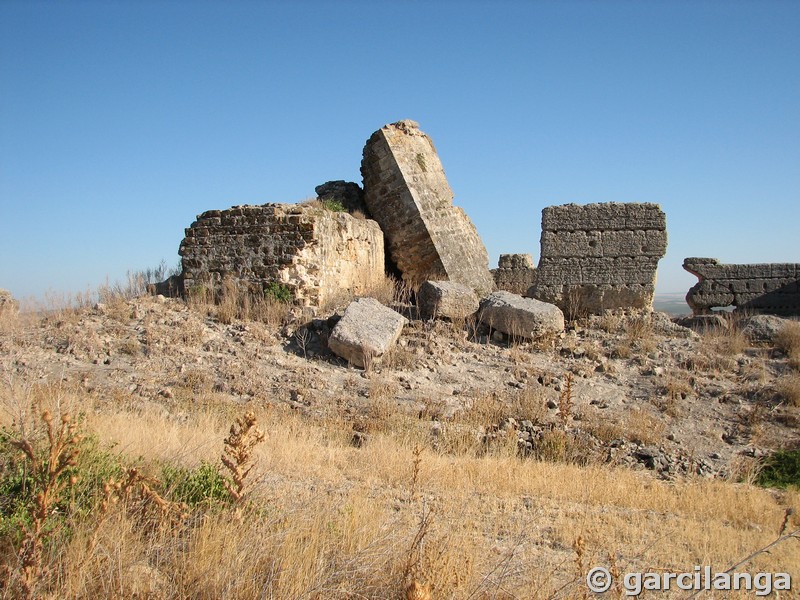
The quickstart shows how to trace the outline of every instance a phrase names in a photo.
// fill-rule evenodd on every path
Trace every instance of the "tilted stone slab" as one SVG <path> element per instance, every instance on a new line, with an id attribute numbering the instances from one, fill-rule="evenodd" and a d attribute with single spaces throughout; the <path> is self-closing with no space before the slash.
<path id="1" fill-rule="evenodd" d="M 712 308 L 733 306 L 750 311 L 788 316 L 793 315 L 800 315 L 800 263 L 723 264 L 714 258 L 699 258 L 693 257 L 684 259 L 683 268 L 698 277 L 699 281 L 689 291 L 686 297 L 687 302 L 695 314 L 703 314 L 709 312 Z"/>
<path id="2" fill-rule="evenodd" d="M 541 255 L 534 282 L 525 295 L 555 304 L 573 314 L 584 312 L 600 314 L 606 309 L 623 308 L 639 308 L 652 309 L 656 272 L 659 259 L 665 254 L 667 245 L 666 218 L 658 205 L 647 203 L 599 203 L 584 205 L 570 204 L 545 208 L 542 213 Z"/>
<path id="3" fill-rule="evenodd" d="M 460 283 L 445 281 L 426 281 L 421 285 L 417 295 L 417 303 L 422 319 L 442 318 L 456 319 L 465 318 L 479 310 L 480 303 L 479 298 L 472 289 Z"/>
<path id="4" fill-rule="evenodd" d="M 179 250 L 182 260 L 184 289 L 190 293 L 197 286 L 209 286 L 219 289 L 224 278 L 231 278 L 246 284 L 254 290 L 263 290 L 273 283 L 286 286 L 300 305 L 318 307 L 344 294 L 364 294 L 384 280 L 385 264 L 383 235 L 376 221 L 356 218 L 345 212 L 334 212 L 309 204 L 266 204 L 254 206 L 236 206 L 226 210 L 212 210 L 202 213 L 187 230 Z"/>
<path id="5" fill-rule="evenodd" d="M 343 315 L 332 331 L 327 344 L 331 351 L 356 366 L 363 367 L 372 359 L 380 356 L 389 350 L 399 337 L 408 319 L 372 298 L 360 298 L 349 305 Z"/>
<path id="6" fill-rule="evenodd" d="M 537 339 L 555 336 L 564 331 L 565 324 L 563 312 L 555 305 L 524 297 L 505 291 L 496 291 L 481 301 L 480 310 L 481 321 L 494 329 L 513 337 L 518 337 L 530 339 Z"/>
<path id="7" fill-rule="evenodd" d="M 385 126 L 373 134 L 365 145 L 361 167 L 366 204 L 373 218 L 378 221 L 385 235 L 387 253 L 402 275 L 403 280 L 415 286 L 426 280 L 450 280 L 467 285 L 482 296 L 494 289 L 494 282 L 488 267 L 488 254 L 473 224 L 461 208 L 453 206 L 453 193 L 447 181 L 441 162 L 430 138 L 422 132 L 415 121 L 405 120 Z"/>

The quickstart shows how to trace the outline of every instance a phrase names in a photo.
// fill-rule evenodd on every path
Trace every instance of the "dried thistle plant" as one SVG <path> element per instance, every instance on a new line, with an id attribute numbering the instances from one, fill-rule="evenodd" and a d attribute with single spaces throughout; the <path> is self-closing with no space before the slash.
<path id="1" fill-rule="evenodd" d="M 16 575 L 17 582 L 24 598 L 34 598 L 37 584 L 43 573 L 42 556 L 45 538 L 49 535 L 46 531 L 45 525 L 53 505 L 58 503 L 65 488 L 76 481 L 75 475 L 69 475 L 68 470 L 76 465 L 79 452 L 79 445 L 83 438 L 75 432 L 76 427 L 68 413 L 62 414 L 59 424 L 55 424 L 53 417 L 49 410 L 44 410 L 40 416 L 46 428 L 48 444 L 43 457 L 27 436 L 10 442 L 12 446 L 22 451 L 28 463 L 34 484 L 38 489 L 35 498 L 35 508 L 32 515 L 32 523 L 24 532 L 25 536 L 18 552 L 19 569 Z"/>
<path id="2" fill-rule="evenodd" d="M 226 480 L 224 484 L 227 490 L 236 503 L 241 503 L 246 495 L 250 486 L 246 480 L 255 465 L 252 454 L 255 447 L 265 439 L 265 434 L 256 427 L 257 420 L 253 412 L 249 411 L 243 417 L 239 417 L 231 427 L 229 435 L 224 441 L 224 452 L 221 458 L 222 463 L 230 471 L 232 483 Z"/>
<path id="3" fill-rule="evenodd" d="M 560 394 L 559 403 L 559 416 L 563 430 L 566 432 L 569 419 L 572 413 L 573 407 L 573 394 L 572 390 L 573 378 L 571 373 L 568 373 L 566 377 L 565 384 Z"/>

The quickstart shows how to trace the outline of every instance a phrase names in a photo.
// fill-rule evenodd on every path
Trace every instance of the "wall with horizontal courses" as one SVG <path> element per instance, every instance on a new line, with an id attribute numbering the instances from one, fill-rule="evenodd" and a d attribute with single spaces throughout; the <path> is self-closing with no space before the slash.
<path id="1" fill-rule="evenodd" d="M 202 213 L 186 231 L 179 252 L 182 258 L 184 286 L 187 291 L 200 284 L 218 286 L 226 276 L 263 289 L 273 282 L 289 287 L 300 305 L 321 306 L 333 298 L 350 293 L 359 294 L 380 282 L 384 276 L 384 250 L 383 235 L 377 223 L 371 220 L 355 218 L 346 212 L 333 212 L 314 205 L 266 204 L 257 206 L 238 206 L 225 210 L 212 210 Z"/>
<path id="2" fill-rule="evenodd" d="M 750 311 L 782 315 L 800 315 L 800 264 L 794 263 L 750 264 L 722 264 L 715 258 L 685 258 L 683 268 L 698 277 L 699 282 L 689 290 L 686 299 L 695 314 L 707 313 L 714 307 L 725 307 L 732 306 Z"/>
<path id="3" fill-rule="evenodd" d="M 664 256 L 667 244 L 666 217 L 658 205 L 649 203 L 597 203 L 585 205 L 569 204 L 544 208 L 542 214 L 541 254 L 534 284 L 528 292 L 528 296 L 558 305 L 565 311 L 599 313 L 606 309 L 621 308 L 652 308 L 657 266 L 660 258 Z"/>
<path id="4" fill-rule="evenodd" d="M 532 258 L 530 254 L 501 254 L 498 263 L 498 268 L 491 270 L 495 283 L 497 289 L 511 292 L 520 295 L 525 295 L 530 288 L 535 282 L 536 269 L 534 267 Z"/>
<path id="5" fill-rule="evenodd" d="M 403 280 L 413 285 L 429 280 L 447 280 L 464 284 L 483 296 L 495 287 L 488 265 L 488 254 L 474 226 L 462 209 L 453 205 L 453 194 L 431 139 L 420 130 L 417 122 L 405 120 L 385 126 L 373 134 L 365 145 L 361 168 L 366 203 L 371 215 L 380 225 L 386 237 L 387 253 L 402 275 Z"/>

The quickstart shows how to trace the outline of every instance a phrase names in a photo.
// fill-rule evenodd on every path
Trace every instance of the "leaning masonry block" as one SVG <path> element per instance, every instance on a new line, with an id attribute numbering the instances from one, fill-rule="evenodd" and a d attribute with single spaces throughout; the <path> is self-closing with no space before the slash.
<path id="1" fill-rule="evenodd" d="M 388 256 L 400 272 L 404 280 L 413 286 L 428 280 L 448 280 L 467 285 L 481 296 L 494 289 L 494 282 L 488 267 L 488 254 L 474 226 L 462 209 L 453 205 L 453 193 L 447 181 L 441 162 L 430 138 L 420 130 L 417 122 L 405 120 L 384 126 L 370 137 L 364 148 L 361 169 L 366 204 L 373 218 L 378 221 L 385 235 Z"/>
<path id="2" fill-rule="evenodd" d="M 481 302 L 480 315 L 481 321 L 493 328 L 510 336 L 531 339 L 554 337 L 564 331 L 565 324 L 563 312 L 555 305 L 524 297 L 505 291 L 499 291 L 491 294 Z"/>
<path id="3" fill-rule="evenodd" d="M 396 342 L 408 320 L 403 316 L 372 298 L 361 298 L 351 303 L 345 311 L 343 316 L 332 330 L 328 343 L 330 350 L 356 366 L 365 367 L 371 359 L 384 354 Z"/>
<path id="4" fill-rule="evenodd" d="M 459 283 L 446 281 L 425 281 L 421 286 L 417 295 L 417 302 L 422 319 L 430 319 L 440 317 L 452 319 L 465 318 L 479 310 L 479 298 L 471 288 Z"/>

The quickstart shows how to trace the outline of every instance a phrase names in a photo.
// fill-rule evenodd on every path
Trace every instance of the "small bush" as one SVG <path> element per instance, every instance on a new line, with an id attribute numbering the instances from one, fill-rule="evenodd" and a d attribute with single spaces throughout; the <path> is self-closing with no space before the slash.
<path id="1" fill-rule="evenodd" d="M 766 459 L 757 479 L 757 483 L 764 487 L 775 487 L 782 488 L 793 487 L 800 488 L 800 450 L 793 450 L 789 451 L 779 451 L 772 454 Z"/>
<path id="2" fill-rule="evenodd" d="M 347 211 L 343 204 L 338 200 L 332 199 L 322 200 L 322 207 L 326 210 L 333 212 L 347 212 Z"/>
<path id="3" fill-rule="evenodd" d="M 164 490 L 168 490 L 168 496 L 171 501 L 184 503 L 190 507 L 205 506 L 221 502 L 226 502 L 230 496 L 225 486 L 225 479 L 215 465 L 204 462 L 195 469 L 189 469 L 167 465 L 162 466 L 161 477 Z"/>
<path id="4" fill-rule="evenodd" d="M 790 405 L 800 407 L 800 374 L 796 373 L 790 373 L 781 377 L 777 382 L 777 390 L 780 397 Z"/>
<path id="5" fill-rule="evenodd" d="M 790 360 L 791 365 L 796 369 L 800 369 L 800 322 L 792 321 L 786 324 L 779 332 L 775 339 L 775 346 L 787 354 Z"/>
<path id="6" fill-rule="evenodd" d="M 293 295 L 291 289 L 284 285 L 276 282 L 270 282 L 265 289 L 264 293 L 267 298 L 278 302 L 287 304 L 293 302 Z"/>

